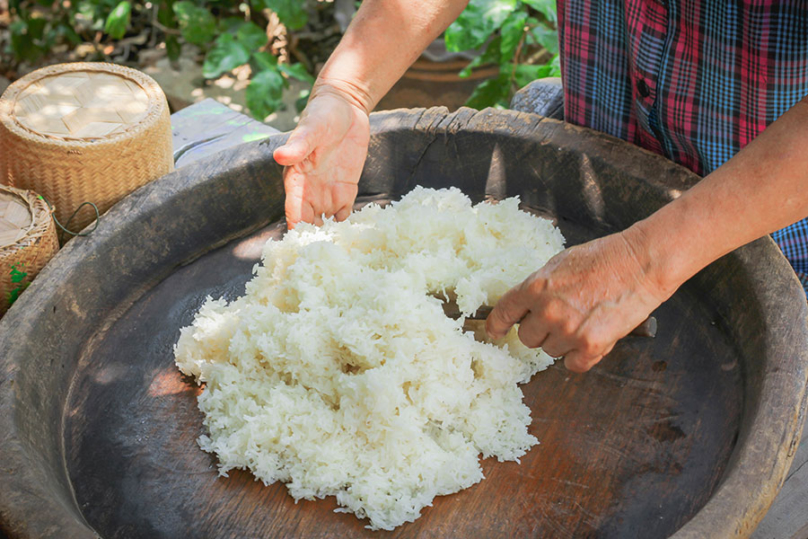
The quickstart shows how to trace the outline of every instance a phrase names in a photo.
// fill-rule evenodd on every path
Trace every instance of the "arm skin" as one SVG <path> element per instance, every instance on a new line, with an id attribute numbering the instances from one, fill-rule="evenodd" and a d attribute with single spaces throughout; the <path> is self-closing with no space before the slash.
<path id="1" fill-rule="evenodd" d="M 567 368 L 576 372 L 587 371 L 611 350 L 617 340 L 626 335 L 687 280 L 716 259 L 745 244 L 808 216 L 808 97 L 794 106 L 736 155 L 676 200 L 622 232 L 565 250 L 521 284 L 502 297 L 487 320 L 487 332 L 494 338 L 502 337 L 513 324 L 520 321 L 519 336 L 527 346 L 541 346 L 549 354 L 556 357 L 564 356 Z"/>
<path id="2" fill-rule="evenodd" d="M 369 112 L 421 53 L 464 9 L 469 0 L 366 0 L 361 6 L 340 43 L 320 73 L 300 122 L 285 144 L 274 152 L 275 161 L 286 167 L 284 173 L 287 224 L 292 228 L 300 221 L 320 223 L 322 215 L 342 220 L 350 214 L 357 191 L 357 184 L 367 153 L 369 138 Z"/>

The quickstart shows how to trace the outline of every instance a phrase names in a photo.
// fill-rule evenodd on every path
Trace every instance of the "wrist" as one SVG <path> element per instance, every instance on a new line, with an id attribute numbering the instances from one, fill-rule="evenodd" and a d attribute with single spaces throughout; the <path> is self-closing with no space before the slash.
<path id="1" fill-rule="evenodd" d="M 621 233 L 640 266 L 642 284 L 661 302 L 666 300 L 688 279 L 695 273 L 690 266 L 688 256 L 683 248 L 678 245 L 675 233 L 668 232 L 661 235 L 659 225 L 653 221 L 653 216 L 636 223 Z"/>
<path id="2" fill-rule="evenodd" d="M 314 83 L 309 100 L 310 101 L 317 97 L 328 95 L 338 98 L 369 115 L 375 104 L 366 85 L 350 80 L 325 76 L 321 74 Z"/>

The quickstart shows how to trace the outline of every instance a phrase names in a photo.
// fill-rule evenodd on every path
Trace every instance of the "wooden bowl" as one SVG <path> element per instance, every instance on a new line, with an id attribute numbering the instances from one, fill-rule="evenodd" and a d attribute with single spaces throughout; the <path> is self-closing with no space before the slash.
<path id="1" fill-rule="evenodd" d="M 264 240 L 284 232 L 281 169 L 271 157 L 283 134 L 229 151 L 182 169 L 140 189 L 113 208 L 93 235 L 71 241 L 0 323 L 0 520 L 10 537 L 110 538 L 239 537 L 733 537 L 749 535 L 776 495 L 797 444 L 804 415 L 808 335 L 806 303 L 800 285 L 774 243 L 766 237 L 723 258 L 696 276 L 654 313 L 660 323 L 656 339 L 624 339 L 590 374 L 574 375 L 559 365 L 537 375 L 523 388 L 534 419 L 530 430 L 542 442 L 517 463 L 484 462 L 485 481 L 465 491 L 436 499 L 419 520 L 390 532 L 369 532 L 354 515 L 334 513 L 334 499 L 295 503 L 280 483 L 265 488 L 244 471 L 218 478 L 215 459 L 197 447 L 202 418 L 195 401 L 198 389 L 174 367 L 172 346 L 207 294 L 232 298 L 242 293 Z M 436 187 L 458 186 L 475 200 L 519 195 L 526 208 L 554 215 L 571 243 L 607 234 L 648 215 L 698 180 L 694 175 L 664 159 L 607 136 L 551 120 L 515 112 L 431 109 L 374 114 L 371 148 L 360 185 L 362 201 L 395 199 L 418 184 Z"/>

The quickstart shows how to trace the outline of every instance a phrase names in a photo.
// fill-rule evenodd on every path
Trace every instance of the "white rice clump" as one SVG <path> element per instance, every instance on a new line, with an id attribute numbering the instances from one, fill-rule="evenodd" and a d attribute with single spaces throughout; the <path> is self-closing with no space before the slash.
<path id="1" fill-rule="evenodd" d="M 519 210 L 517 198 L 474 205 L 458 189 L 438 190 L 418 188 L 386 208 L 370 204 L 341 223 L 326 221 L 322 227 L 301 224 L 279 241 L 268 241 L 244 296 L 232 302 L 208 298 L 189 327 L 184 328 L 174 351 L 179 369 L 206 386 L 198 401 L 208 433 L 198 440 L 203 450 L 216 453 L 222 475 L 235 468 L 248 469 L 267 485 L 282 480 L 295 500 L 335 496 L 342 508 L 370 521 L 370 529 L 390 529 L 417 518 L 434 497 L 458 492 L 484 479 L 478 456 L 515 461 L 539 441 L 528 433 L 530 414 L 519 385 L 554 361 L 543 352 L 523 347 L 513 329 L 501 342 L 478 342 L 459 320 L 448 319 L 434 294 L 455 293 L 462 312 L 473 313 L 482 305 L 490 305 L 562 249 L 564 238 L 551 222 Z"/>

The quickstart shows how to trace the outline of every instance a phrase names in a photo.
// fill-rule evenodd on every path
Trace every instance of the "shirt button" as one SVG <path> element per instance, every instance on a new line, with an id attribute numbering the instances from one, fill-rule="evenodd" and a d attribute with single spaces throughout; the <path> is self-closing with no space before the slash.
<path id="1" fill-rule="evenodd" d="M 650 89 L 644 79 L 640 78 L 637 82 L 636 87 L 637 85 L 637 90 L 641 97 L 646 98 L 650 96 Z"/>

